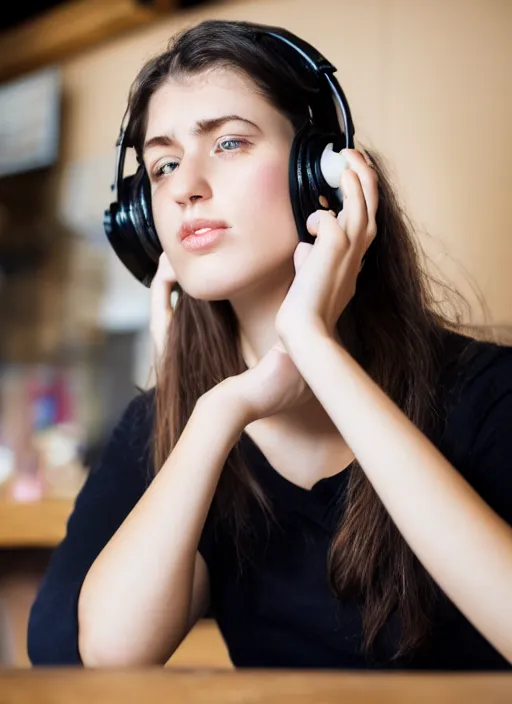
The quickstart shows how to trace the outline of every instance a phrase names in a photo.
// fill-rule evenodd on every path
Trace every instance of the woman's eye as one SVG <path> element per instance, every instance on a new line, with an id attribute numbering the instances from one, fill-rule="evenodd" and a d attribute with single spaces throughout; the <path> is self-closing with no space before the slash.
<path id="1" fill-rule="evenodd" d="M 250 144 L 247 140 L 235 138 L 227 138 L 221 140 L 217 143 L 217 147 L 222 151 L 234 151 L 242 146 Z"/>
<path id="2" fill-rule="evenodd" d="M 154 175 L 156 179 L 162 176 L 167 175 L 173 172 L 177 166 L 177 162 L 166 162 L 158 166 L 154 171 Z"/>

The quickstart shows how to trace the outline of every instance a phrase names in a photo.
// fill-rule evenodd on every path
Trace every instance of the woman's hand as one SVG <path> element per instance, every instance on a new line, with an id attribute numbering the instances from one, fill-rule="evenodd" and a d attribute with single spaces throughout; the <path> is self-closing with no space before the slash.
<path id="1" fill-rule="evenodd" d="M 251 420 L 261 419 L 303 404 L 314 396 L 297 369 L 291 358 L 282 344 L 278 342 L 268 351 L 256 365 L 234 379 L 238 380 L 239 390 L 248 405 L 248 411 Z"/>
<path id="2" fill-rule="evenodd" d="M 168 328 L 172 317 L 172 311 L 170 299 L 172 287 L 176 282 L 176 277 L 173 269 L 165 253 L 162 253 L 159 259 L 159 263 L 157 271 L 151 285 L 150 292 L 150 332 L 152 337 L 154 349 L 154 360 L 157 365 L 161 358 L 164 350 L 166 341 Z"/>
<path id="3" fill-rule="evenodd" d="M 202 397 L 226 393 L 230 401 L 240 404 L 245 425 L 262 418 L 268 417 L 304 403 L 313 396 L 311 391 L 298 371 L 295 365 L 282 344 L 278 342 L 269 350 L 255 366 L 238 375 L 229 377 L 213 388 Z"/>
<path id="4" fill-rule="evenodd" d="M 335 338 L 335 326 L 341 314 L 354 295 L 363 257 L 376 235 L 376 215 L 378 203 L 378 182 L 376 173 L 359 151 L 347 149 L 343 151 L 350 167 L 342 173 L 340 183 L 344 197 L 344 206 L 337 218 L 332 211 L 316 211 L 307 219 L 308 232 L 317 238 L 313 245 L 301 241 L 294 252 L 295 277 L 276 318 L 276 330 L 286 350 L 309 334 L 321 334 Z"/>

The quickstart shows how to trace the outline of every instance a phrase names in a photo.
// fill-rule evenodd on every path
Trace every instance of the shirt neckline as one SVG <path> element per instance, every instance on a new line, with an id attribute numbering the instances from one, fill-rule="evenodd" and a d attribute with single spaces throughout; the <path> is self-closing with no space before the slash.
<path id="1" fill-rule="evenodd" d="M 348 475 L 353 465 L 353 461 L 348 465 L 335 474 L 330 476 L 321 478 L 309 489 L 301 486 L 295 483 L 277 471 L 268 460 L 260 448 L 248 433 L 243 430 L 242 437 L 250 453 L 258 460 L 257 466 L 262 469 L 265 475 L 265 479 L 269 481 L 274 489 L 280 493 L 284 492 L 295 495 L 298 499 L 329 500 L 337 497 L 339 488 L 348 480 Z"/>

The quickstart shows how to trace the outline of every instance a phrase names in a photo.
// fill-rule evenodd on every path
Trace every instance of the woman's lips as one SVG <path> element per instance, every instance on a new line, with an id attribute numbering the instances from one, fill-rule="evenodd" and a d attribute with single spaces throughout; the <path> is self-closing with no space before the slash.
<path id="1" fill-rule="evenodd" d="M 195 251 L 209 248 L 215 245 L 228 228 L 216 228 L 201 234 L 196 234 L 194 233 L 187 236 L 181 241 L 182 246 L 189 251 Z"/>

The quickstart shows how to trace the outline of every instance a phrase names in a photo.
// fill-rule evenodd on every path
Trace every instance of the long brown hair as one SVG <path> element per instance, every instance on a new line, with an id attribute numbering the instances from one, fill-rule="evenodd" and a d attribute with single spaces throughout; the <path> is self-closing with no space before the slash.
<path id="1" fill-rule="evenodd" d="M 366 150 L 379 177 L 378 235 L 368 252 L 353 299 L 338 322 L 338 332 L 354 358 L 418 428 L 431 437 L 442 418 L 439 390 L 443 331 L 461 329 L 461 317 L 450 319 L 435 300 L 435 290 L 455 291 L 427 273 L 424 256 L 415 239 L 413 227 L 398 200 L 381 157 L 374 150 Z M 413 650 L 427 637 L 439 588 L 411 551 L 356 460 L 352 467 L 344 503 L 343 518 L 331 545 L 328 562 L 331 586 L 337 598 L 356 597 L 362 607 L 365 650 L 369 652 L 380 629 L 395 610 L 402 624 L 401 640 L 393 660 Z M 211 20 L 202 23 L 174 37 L 166 52 L 146 63 L 135 81 L 130 96 L 130 135 L 139 155 L 146 128 L 148 103 L 153 93 L 171 76 L 192 75 L 217 66 L 238 70 L 249 76 L 268 101 L 288 117 L 296 129 L 308 117 L 308 106 L 315 98 L 308 81 L 276 56 L 274 48 L 263 41 L 254 42 L 255 24 Z M 237 320 L 229 301 L 197 301 L 181 290 L 156 384 L 156 420 L 154 442 L 155 472 L 159 471 L 180 436 L 199 397 L 227 377 L 247 370 L 239 345 Z M 248 509 L 255 500 L 264 511 L 271 514 L 271 506 L 244 461 L 240 441 L 229 454 L 213 501 L 216 516 L 227 523 L 237 545 L 248 529 Z"/>

